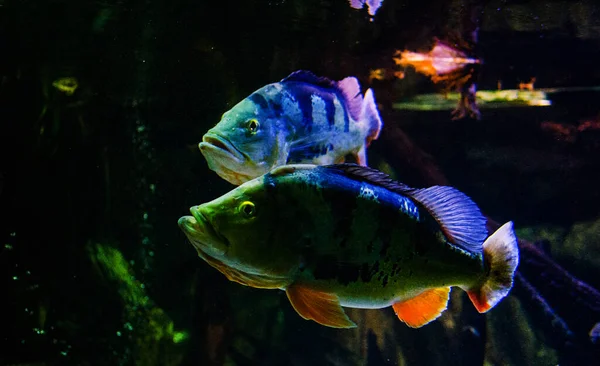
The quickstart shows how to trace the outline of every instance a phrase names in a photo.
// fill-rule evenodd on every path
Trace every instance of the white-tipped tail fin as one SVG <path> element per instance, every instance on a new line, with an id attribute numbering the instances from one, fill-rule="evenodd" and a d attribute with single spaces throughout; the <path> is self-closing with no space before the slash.
<path id="1" fill-rule="evenodd" d="M 469 298 L 480 313 L 486 312 L 492 308 L 507 295 L 512 287 L 514 274 L 519 262 L 518 242 L 514 231 L 512 222 L 507 222 L 491 235 L 486 240 L 483 244 L 484 260 L 486 264 L 487 276 L 480 285 L 467 291 Z"/>
<path id="2" fill-rule="evenodd" d="M 367 132 L 365 141 L 367 147 L 374 140 L 378 138 L 383 125 L 381 118 L 379 114 L 372 90 L 368 89 L 365 94 L 362 102 L 362 106 L 360 118 L 361 122 L 367 126 Z"/>

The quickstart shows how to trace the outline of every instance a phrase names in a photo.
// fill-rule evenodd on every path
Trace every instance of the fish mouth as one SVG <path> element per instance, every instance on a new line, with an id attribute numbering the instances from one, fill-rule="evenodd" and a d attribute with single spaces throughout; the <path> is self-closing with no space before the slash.
<path id="1" fill-rule="evenodd" d="M 221 155 L 227 155 L 231 159 L 236 160 L 237 163 L 241 163 L 246 160 L 244 154 L 238 149 L 226 138 L 213 133 L 206 133 L 199 144 L 199 149 L 203 152 L 210 150 L 217 152 Z"/>
<path id="2" fill-rule="evenodd" d="M 212 256 L 223 256 L 225 255 L 230 244 L 228 240 L 222 235 L 218 233 L 205 215 L 201 211 L 198 206 L 190 207 L 190 212 L 193 216 L 183 216 L 178 220 L 178 224 L 193 246 L 199 251 Z"/>
<path id="3" fill-rule="evenodd" d="M 252 173 L 252 168 L 254 165 L 251 160 L 227 139 L 214 133 L 209 132 L 203 136 L 203 141 L 199 143 L 199 149 L 204 156 L 208 164 L 209 168 L 216 172 L 221 177 L 232 184 L 239 185 L 257 176 Z"/>

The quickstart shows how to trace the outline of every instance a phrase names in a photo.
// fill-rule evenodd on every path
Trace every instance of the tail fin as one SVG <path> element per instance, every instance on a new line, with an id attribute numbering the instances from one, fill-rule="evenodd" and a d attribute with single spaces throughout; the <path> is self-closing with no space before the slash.
<path id="1" fill-rule="evenodd" d="M 378 138 L 383 124 L 376 105 L 372 90 L 368 89 L 365 94 L 363 99 L 360 117 L 361 123 L 365 123 L 367 127 L 366 142 L 366 146 L 369 146 L 370 143 Z"/>
<path id="2" fill-rule="evenodd" d="M 484 260 L 486 264 L 487 276 L 478 287 L 469 289 L 467 292 L 470 299 L 476 308 L 481 313 L 486 312 L 492 308 L 502 299 L 507 295 L 512 287 L 514 273 L 518 265 L 519 257 L 517 239 L 514 232 L 512 222 L 507 222 L 483 242 Z"/>

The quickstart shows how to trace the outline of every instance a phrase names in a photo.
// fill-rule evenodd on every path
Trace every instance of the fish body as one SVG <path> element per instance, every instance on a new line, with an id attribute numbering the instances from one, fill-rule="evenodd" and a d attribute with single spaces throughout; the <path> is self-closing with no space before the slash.
<path id="1" fill-rule="evenodd" d="M 295 163 L 307 163 L 322 165 L 344 162 L 347 155 L 352 155 L 360 165 L 367 165 L 366 149 L 372 141 L 378 138 L 382 124 L 371 89 L 362 96 L 357 78 L 349 77 L 335 82 L 300 69 L 279 82 L 266 85 L 256 91 L 223 114 L 221 121 L 204 135 L 199 147 L 210 168 L 228 182 L 237 185 L 262 175 L 277 166 Z"/>
<path id="2" fill-rule="evenodd" d="M 178 223 L 201 257 L 232 280 L 253 287 L 285 290 L 292 305 L 301 316 L 327 326 L 345 328 L 355 326 L 341 307 L 376 309 L 392 306 L 399 318 L 411 327 L 419 327 L 435 319 L 446 309 L 451 286 L 458 286 L 466 290 L 480 313 L 488 310 L 509 293 L 518 259 L 518 251 L 512 223 L 508 223 L 488 238 L 485 219 L 471 200 L 454 188 L 437 186 L 425 189 L 412 189 L 373 169 L 352 164 L 330 166 L 298 165 L 280 166 L 269 173 L 243 184 L 220 198 L 190 209 L 193 216 L 183 216 Z"/>

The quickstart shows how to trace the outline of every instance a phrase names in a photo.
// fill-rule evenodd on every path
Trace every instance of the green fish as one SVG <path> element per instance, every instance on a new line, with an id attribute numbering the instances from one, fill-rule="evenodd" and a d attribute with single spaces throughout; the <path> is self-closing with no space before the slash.
<path id="1" fill-rule="evenodd" d="M 420 327 L 439 317 L 446 308 L 451 286 L 457 286 L 465 290 L 479 313 L 488 311 L 510 292 L 518 259 L 518 248 L 512 222 L 508 222 L 488 237 L 485 219 L 476 205 L 465 195 L 452 187 L 438 186 L 422 189 L 411 188 L 374 169 L 353 164 L 343 164 L 323 166 L 298 164 L 281 166 L 264 175 L 247 182 L 217 199 L 190 209 L 192 215 L 179 218 L 179 225 L 203 260 L 223 273 L 228 279 L 250 287 L 285 290 L 294 309 L 303 317 L 329 327 L 348 328 L 357 326 L 347 316 L 342 307 L 377 309 L 392 306 L 399 319 L 411 327 Z"/>

